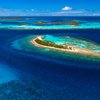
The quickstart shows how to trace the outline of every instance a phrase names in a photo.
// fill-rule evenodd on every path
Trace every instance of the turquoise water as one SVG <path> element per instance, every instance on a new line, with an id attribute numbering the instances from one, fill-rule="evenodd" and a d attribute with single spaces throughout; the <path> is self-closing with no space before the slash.
<path id="1" fill-rule="evenodd" d="M 1 28 L 5 29 L 7 28 L 10 29 L 92 29 L 90 28 L 96 29 L 100 29 L 100 24 L 98 21 L 97 23 L 93 22 L 92 24 L 92 22 L 90 23 L 82 24 L 78 26 L 64 25 L 44 25 L 46 26 L 38 25 L 40 26 L 36 25 L 21 25 L 23 26 L 19 25 L 2 25 L 1 23 L 0 28 L 3 29 Z"/>
<path id="2" fill-rule="evenodd" d="M 96 52 L 100 53 L 100 45 L 97 45 L 93 43 L 88 41 L 75 38 L 69 37 L 70 36 L 63 37 L 65 36 L 61 37 L 58 37 L 49 35 L 45 35 L 47 36 L 44 36 L 44 40 L 46 41 L 53 42 L 56 44 L 73 44 L 71 45 L 76 46 L 82 48 L 87 48 Z"/>

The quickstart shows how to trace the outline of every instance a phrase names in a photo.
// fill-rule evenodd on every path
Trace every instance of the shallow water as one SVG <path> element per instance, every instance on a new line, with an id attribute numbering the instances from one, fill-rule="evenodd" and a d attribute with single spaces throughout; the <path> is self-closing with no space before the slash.
<path id="1" fill-rule="evenodd" d="M 87 42 L 85 39 L 80 39 L 67 36 L 68 37 L 64 36 L 66 37 L 58 37 L 50 35 L 46 35 L 44 38 L 45 41 L 54 42 L 54 43 L 59 45 L 67 43 L 68 44 L 74 45 L 81 48 L 89 48 L 91 50 L 95 51 L 99 53 L 100 51 L 100 46 L 93 43 L 92 44 L 92 40 L 90 43 L 89 39 Z"/>

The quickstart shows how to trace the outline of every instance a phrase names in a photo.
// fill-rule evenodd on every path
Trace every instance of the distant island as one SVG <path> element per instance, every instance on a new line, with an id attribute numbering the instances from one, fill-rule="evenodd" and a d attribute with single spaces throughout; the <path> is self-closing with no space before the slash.
<path id="1" fill-rule="evenodd" d="M 79 26 L 80 23 L 76 21 L 60 21 L 52 22 L 48 23 L 50 22 L 39 21 L 37 22 L 36 23 L 36 24 L 41 25 L 51 24 L 58 25 L 63 25 L 61 24 L 66 25 Z"/>
<path id="2" fill-rule="evenodd" d="M 14 20 L 23 20 L 23 18 L 21 17 L 3 17 L 1 18 L 0 19 L 1 20 L 11 20 L 9 21 Z"/>
<path id="3" fill-rule="evenodd" d="M 91 21 L 83 19 L 61 19 L 57 20 L 55 16 L 54 20 L 50 19 L 52 20 L 44 19 L 38 19 L 35 17 L 24 17 L 18 16 L 20 17 L 0 17 L 0 29 L 4 29 L 15 30 L 78 30 L 83 29 L 81 30 L 88 29 L 92 29 L 90 30 L 94 29 L 92 30 L 96 29 L 100 29 L 100 22 L 98 21 L 91 20 Z"/>

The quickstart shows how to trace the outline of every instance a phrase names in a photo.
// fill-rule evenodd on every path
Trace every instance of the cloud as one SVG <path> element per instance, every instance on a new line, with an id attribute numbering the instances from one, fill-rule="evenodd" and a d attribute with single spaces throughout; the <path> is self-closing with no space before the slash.
<path id="1" fill-rule="evenodd" d="M 52 13 L 52 15 L 57 16 L 73 16 L 82 15 L 87 12 L 83 9 L 78 9 L 80 10 L 71 10 L 65 11 L 67 10 L 63 10 L 56 12 Z"/>
<path id="2" fill-rule="evenodd" d="M 65 7 L 61 9 L 64 11 L 72 10 L 72 7 L 66 6 Z"/>

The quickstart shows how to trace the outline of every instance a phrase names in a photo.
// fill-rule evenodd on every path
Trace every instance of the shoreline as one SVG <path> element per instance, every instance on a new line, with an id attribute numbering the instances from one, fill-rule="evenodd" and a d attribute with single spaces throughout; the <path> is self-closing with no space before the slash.
<path id="1" fill-rule="evenodd" d="M 86 49 L 82 48 L 84 49 L 80 48 L 70 45 L 67 46 L 74 48 L 72 50 L 68 49 L 65 49 L 53 47 L 42 45 L 36 42 L 35 40 L 38 39 L 42 41 L 43 41 L 42 36 L 38 36 L 36 37 L 31 39 L 30 42 L 37 47 L 41 48 L 50 49 L 57 51 L 61 51 L 62 52 L 76 54 L 77 55 L 78 54 L 79 55 L 93 57 L 100 58 L 100 54 L 96 52 L 90 51 L 88 50 L 90 49 Z"/>

